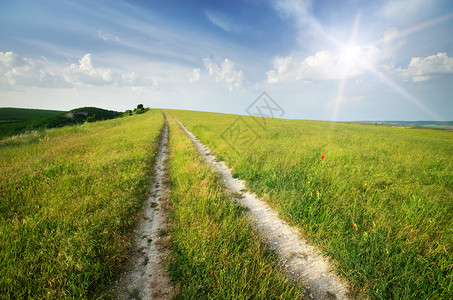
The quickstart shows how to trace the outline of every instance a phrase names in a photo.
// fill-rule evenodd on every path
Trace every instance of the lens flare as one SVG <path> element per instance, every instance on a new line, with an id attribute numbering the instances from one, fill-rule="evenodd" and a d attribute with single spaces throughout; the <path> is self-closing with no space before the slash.
<path id="1" fill-rule="evenodd" d="M 365 70 L 373 74 L 389 87 L 398 93 L 404 99 L 424 112 L 435 120 L 439 121 L 442 119 L 438 116 L 418 99 L 405 90 L 404 88 L 393 81 L 377 69 L 372 55 L 367 55 L 367 51 L 378 50 L 377 45 L 391 41 L 438 24 L 447 20 L 453 18 L 453 13 L 419 24 L 400 32 L 376 41 L 366 46 L 362 46 L 355 43 L 356 38 L 360 25 L 360 14 L 357 14 L 353 27 L 351 31 L 351 36 L 349 42 L 345 44 L 330 36 L 327 38 L 336 44 L 339 49 L 338 64 L 339 70 L 343 76 L 340 82 L 337 95 L 334 100 L 334 107 L 331 121 L 337 121 L 340 114 L 342 101 L 347 79 L 352 76 L 360 74 Z"/>

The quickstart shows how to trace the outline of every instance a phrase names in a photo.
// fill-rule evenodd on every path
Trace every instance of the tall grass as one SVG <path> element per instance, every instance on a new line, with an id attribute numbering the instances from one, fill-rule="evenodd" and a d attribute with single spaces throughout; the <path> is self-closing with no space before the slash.
<path id="1" fill-rule="evenodd" d="M 178 299 L 300 299 L 301 291 L 300 287 L 293 286 L 285 277 L 276 265 L 274 255 L 266 249 L 254 231 L 250 228 L 244 214 L 244 209 L 230 199 L 225 193 L 218 175 L 212 168 L 205 164 L 192 143 L 176 122 L 170 118 L 170 146 L 171 200 L 172 204 L 171 215 L 173 224 L 171 231 L 172 236 L 170 274 L 180 291 Z"/>
<path id="2" fill-rule="evenodd" d="M 0 156 L 0 298 L 12 299 L 35 298 L 88 298 L 102 296 L 103 288 L 116 273 L 118 266 L 125 258 L 129 244 L 128 234 L 135 221 L 135 217 L 147 192 L 152 161 L 156 153 L 157 138 L 163 123 L 162 114 L 156 110 L 143 115 L 52 130 L 42 133 L 1 140 Z"/>
<path id="3" fill-rule="evenodd" d="M 311 121 L 268 119 L 265 127 L 261 129 L 252 118 L 243 117 L 250 128 L 242 126 L 249 138 L 254 135 L 251 128 L 260 136 L 249 144 L 232 139 L 228 134 L 237 135 L 238 131 L 227 131 L 237 116 L 210 113 L 170 111 L 234 170 L 236 176 L 247 181 L 248 186 L 280 211 L 282 216 L 300 227 L 303 232 L 328 255 L 338 262 L 338 271 L 349 279 L 356 291 L 364 291 L 373 299 L 394 298 L 417 299 L 450 299 L 453 294 L 453 132 L 421 129 L 410 129 Z"/>

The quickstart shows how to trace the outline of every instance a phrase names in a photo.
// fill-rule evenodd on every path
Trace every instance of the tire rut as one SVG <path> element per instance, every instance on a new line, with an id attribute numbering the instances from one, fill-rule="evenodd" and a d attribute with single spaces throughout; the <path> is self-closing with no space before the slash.
<path id="1" fill-rule="evenodd" d="M 196 147 L 207 163 L 213 167 L 219 172 L 228 191 L 234 195 L 242 195 L 239 197 L 234 197 L 234 200 L 247 207 L 249 212 L 249 217 L 252 223 L 269 245 L 274 250 L 278 253 L 281 265 L 289 277 L 300 283 L 306 290 L 306 297 L 312 299 L 348 299 L 347 294 L 348 291 L 346 283 L 333 273 L 334 269 L 327 259 L 321 255 L 320 251 L 301 237 L 299 230 L 295 227 L 289 225 L 278 217 L 278 213 L 271 208 L 268 204 L 261 200 L 254 194 L 246 191 L 246 186 L 244 181 L 233 178 L 231 169 L 226 166 L 224 162 L 218 162 L 215 156 L 211 154 L 211 150 L 197 139 L 196 136 L 186 129 L 182 123 L 175 119 L 192 140 Z"/>
<path id="2" fill-rule="evenodd" d="M 167 173 L 166 162 L 168 155 L 168 123 L 164 113 L 165 122 L 161 134 L 154 170 L 154 180 L 150 188 L 150 196 L 145 200 L 143 210 L 137 226 L 134 232 L 132 253 L 126 265 L 125 271 L 121 274 L 114 287 L 114 292 L 116 299 L 166 299 L 170 298 L 173 292 L 173 287 L 170 282 L 164 263 L 164 261 L 168 253 L 166 245 L 168 241 L 169 237 L 165 235 L 165 229 L 169 226 L 165 223 L 166 207 L 166 200 L 169 194 L 169 189 L 166 182 Z"/>

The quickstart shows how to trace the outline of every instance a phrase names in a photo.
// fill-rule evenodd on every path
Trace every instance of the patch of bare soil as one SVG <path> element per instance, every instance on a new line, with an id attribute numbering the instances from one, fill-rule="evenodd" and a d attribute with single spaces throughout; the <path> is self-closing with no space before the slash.
<path id="1" fill-rule="evenodd" d="M 307 291 L 307 298 L 314 299 L 347 299 L 347 284 L 333 273 L 333 267 L 326 258 L 321 255 L 320 251 L 301 236 L 298 229 L 289 225 L 278 217 L 278 213 L 271 208 L 268 204 L 261 200 L 254 194 L 246 191 L 246 187 L 244 181 L 233 178 L 231 170 L 226 166 L 224 162 L 218 162 L 207 146 L 203 144 L 178 121 L 177 121 L 192 140 L 200 153 L 209 164 L 219 171 L 226 187 L 232 195 L 241 195 L 233 198 L 249 209 L 249 217 L 252 223 L 258 230 L 270 246 L 270 248 L 275 250 L 278 254 L 282 266 L 290 277 L 303 285 Z"/>
<path id="2" fill-rule="evenodd" d="M 151 194 L 149 198 L 145 200 L 144 207 L 137 227 L 134 233 L 132 253 L 124 271 L 115 285 L 115 296 L 119 299 L 167 299 L 171 297 L 174 289 L 170 282 L 164 263 L 168 251 L 166 246 L 168 242 L 169 237 L 166 233 L 168 224 L 165 223 L 166 205 L 166 201 L 169 191 L 166 181 L 166 167 L 168 136 L 168 124 L 165 117 L 165 124 L 162 132 L 154 170 L 154 182 L 151 187 Z"/>

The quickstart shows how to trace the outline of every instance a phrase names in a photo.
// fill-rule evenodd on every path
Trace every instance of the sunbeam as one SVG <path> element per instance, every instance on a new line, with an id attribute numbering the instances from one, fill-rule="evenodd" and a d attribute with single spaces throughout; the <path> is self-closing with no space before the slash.
<path id="1" fill-rule="evenodd" d="M 354 61 L 361 50 L 360 47 L 355 44 L 356 35 L 357 35 L 360 22 L 360 15 L 359 12 L 356 16 L 352 31 L 348 45 L 342 45 L 337 40 L 337 43 L 342 49 L 340 56 L 340 64 L 342 64 L 342 70 L 343 75 L 341 80 L 336 98 L 334 100 L 334 106 L 332 118 L 333 121 L 337 121 L 340 112 L 342 99 L 345 85 L 347 78 L 347 71 L 351 72 L 355 65 Z"/>
<path id="2" fill-rule="evenodd" d="M 448 14 L 426 22 L 421 23 L 397 33 L 394 34 L 375 41 L 374 42 L 369 45 L 371 46 L 376 46 L 383 43 L 387 43 L 393 40 L 403 37 L 428 28 L 446 21 L 452 18 L 453 18 L 453 13 Z"/>
<path id="3" fill-rule="evenodd" d="M 420 101 L 414 96 L 412 95 L 399 85 L 397 84 L 382 73 L 373 68 L 368 69 L 372 72 L 381 80 L 395 91 L 400 94 L 403 98 L 407 100 L 411 103 L 419 108 L 424 112 L 431 116 L 435 121 L 440 121 L 441 119 L 440 117 L 427 107 Z"/>
<path id="4" fill-rule="evenodd" d="M 360 16 L 359 12 L 356 16 L 349 41 L 345 44 L 322 31 L 330 41 L 331 41 L 339 48 L 338 61 L 339 70 L 342 75 L 339 86 L 337 95 L 334 99 L 333 110 L 331 120 L 334 121 L 338 120 L 341 110 L 343 95 L 348 78 L 355 75 L 360 74 L 361 70 L 368 70 L 407 101 L 421 110 L 437 121 L 442 119 L 414 96 L 407 91 L 401 86 L 377 69 L 372 60 L 366 55 L 364 55 L 366 49 L 375 48 L 380 44 L 394 40 L 433 26 L 446 21 L 453 17 L 453 13 L 445 15 L 435 19 L 419 24 L 388 37 L 376 41 L 365 46 L 358 45 L 355 41 L 360 27 Z"/>

